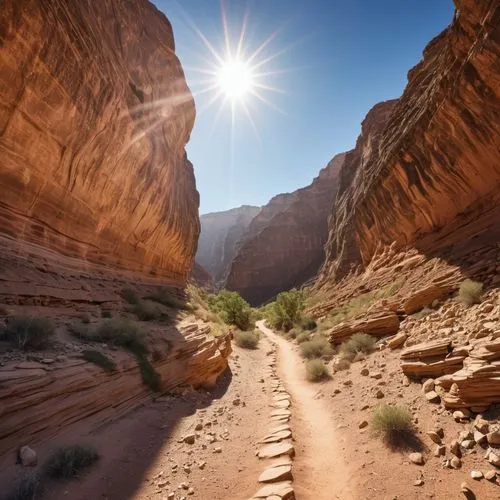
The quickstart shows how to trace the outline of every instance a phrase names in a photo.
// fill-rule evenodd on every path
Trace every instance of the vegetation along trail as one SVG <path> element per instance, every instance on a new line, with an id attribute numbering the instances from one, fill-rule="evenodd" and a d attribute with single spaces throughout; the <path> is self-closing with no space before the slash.
<path id="1" fill-rule="evenodd" d="M 336 431 L 336 423 L 332 414 L 325 406 L 324 402 L 318 395 L 318 389 L 305 380 L 302 361 L 292 345 L 265 326 L 264 321 L 258 321 L 257 326 L 269 339 L 277 345 L 278 361 L 278 371 L 283 382 L 292 397 L 294 404 L 293 408 L 294 436 L 297 443 L 297 455 L 294 463 L 295 479 L 294 486 L 297 497 L 302 499 L 327 500 L 356 498 L 352 479 L 353 475 L 349 474 L 348 465 L 343 461 L 338 452 L 339 446 L 339 440 Z"/>

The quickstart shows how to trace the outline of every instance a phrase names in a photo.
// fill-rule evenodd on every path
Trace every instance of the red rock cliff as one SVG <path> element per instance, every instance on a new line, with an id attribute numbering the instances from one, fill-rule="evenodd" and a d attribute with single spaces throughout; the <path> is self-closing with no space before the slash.
<path id="1" fill-rule="evenodd" d="M 336 156 L 310 185 L 289 194 L 282 194 L 273 198 L 252 221 L 247 232 L 241 240 L 226 283 L 226 288 L 237 291 L 252 304 L 259 304 L 271 298 L 278 293 L 303 283 L 315 275 L 324 258 L 324 246 L 328 233 L 327 221 L 337 189 L 338 175 L 346 155 L 341 154 Z"/>
<path id="2" fill-rule="evenodd" d="M 5 0 L 0 11 L 0 207 L 0 232 L 20 242 L 25 241 L 66 255 L 112 267 L 152 274 L 180 283 L 184 282 L 190 270 L 199 232 L 198 199 L 192 167 L 184 151 L 195 117 L 194 103 L 175 52 L 172 29 L 168 19 L 146 0 L 125 1 Z"/>
<path id="3" fill-rule="evenodd" d="M 500 240 L 500 63 L 500 0 L 477 2 L 470 0 L 456 0 L 457 11 L 451 25 L 426 47 L 422 61 L 410 71 L 408 84 L 401 98 L 377 119 L 376 134 L 364 129 L 354 152 L 348 155 L 342 175 L 341 186 L 331 220 L 326 262 L 322 270 L 319 285 L 340 279 L 354 267 L 367 264 L 380 246 L 393 244 L 398 248 L 413 246 L 428 254 L 439 251 L 449 260 L 457 259 L 461 246 Z M 382 104 L 374 108 L 365 121 L 372 124 L 374 115 L 387 105 Z"/>

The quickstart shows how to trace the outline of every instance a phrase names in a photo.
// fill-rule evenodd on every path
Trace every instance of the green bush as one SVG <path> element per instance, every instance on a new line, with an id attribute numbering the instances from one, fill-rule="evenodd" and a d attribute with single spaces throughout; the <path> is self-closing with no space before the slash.
<path id="1" fill-rule="evenodd" d="M 95 463 L 100 457 L 96 450 L 90 446 L 77 444 L 57 449 L 47 460 L 43 466 L 48 476 L 54 478 L 72 478 L 77 477 L 80 472 Z"/>
<path id="2" fill-rule="evenodd" d="M 322 361 L 318 359 L 312 359 L 306 362 L 306 377 L 308 381 L 313 382 L 318 382 L 325 379 L 329 377 L 328 369 Z"/>
<path id="3" fill-rule="evenodd" d="M 55 333 L 55 327 L 52 321 L 48 318 L 27 316 L 15 316 L 10 318 L 1 335 L 3 339 L 13 342 L 20 350 L 38 350 L 46 348 L 49 345 L 50 339 Z"/>
<path id="4" fill-rule="evenodd" d="M 351 362 L 349 359 L 344 358 L 340 358 L 334 363 L 333 368 L 335 372 L 337 371 L 341 371 L 346 370 L 350 368 Z"/>
<path id="5" fill-rule="evenodd" d="M 28 471 L 22 475 L 20 479 L 16 483 L 12 491 L 8 493 L 6 497 L 1 496 L 6 500 L 36 500 L 40 498 L 43 492 L 43 487 L 41 475 L 36 471 Z"/>
<path id="6" fill-rule="evenodd" d="M 108 320 L 102 323 L 101 324 L 95 333 L 95 337 L 96 341 L 111 343 L 117 346 L 122 347 L 138 355 L 148 354 L 148 348 L 144 336 L 138 327 L 137 324 L 129 320 L 118 318 Z"/>
<path id="7" fill-rule="evenodd" d="M 331 355 L 332 351 L 331 347 L 327 339 L 318 337 L 311 340 L 306 341 L 300 344 L 301 355 L 305 358 L 310 359 L 318 358 Z"/>
<path id="8" fill-rule="evenodd" d="M 255 322 L 251 307 L 238 293 L 224 290 L 208 298 L 210 309 L 214 312 L 220 315 L 225 323 L 237 326 L 239 329 L 244 331 L 254 327 Z"/>
<path id="9" fill-rule="evenodd" d="M 358 333 L 353 335 L 350 339 L 341 344 L 339 351 L 340 355 L 344 358 L 352 361 L 360 353 L 364 354 L 368 354 L 373 351 L 375 344 L 377 340 L 373 337 L 369 335 L 362 333 Z"/>
<path id="10" fill-rule="evenodd" d="M 465 304 L 469 306 L 475 304 L 480 303 L 480 300 L 483 288 L 483 284 L 479 282 L 469 279 L 465 279 L 461 284 L 459 288 L 458 296 L 460 301 Z"/>
<path id="11" fill-rule="evenodd" d="M 140 371 L 141 377 L 144 384 L 149 387 L 153 391 L 158 393 L 161 389 L 161 378 L 149 361 L 146 355 L 138 355 L 137 360 Z"/>
<path id="12" fill-rule="evenodd" d="M 132 305 L 133 305 L 137 304 L 140 300 L 140 299 L 137 293 L 134 289 L 126 287 L 121 290 L 121 295 L 124 299 L 127 302 Z"/>
<path id="13" fill-rule="evenodd" d="M 312 331 L 312 330 L 316 329 L 317 325 L 316 321 L 312 318 L 308 317 L 303 317 L 300 322 L 301 326 L 304 330 Z"/>
<path id="14" fill-rule="evenodd" d="M 248 349 L 256 349 L 259 341 L 259 337 L 258 333 L 251 331 L 237 331 L 234 335 L 235 343 L 240 347 Z"/>
<path id="15" fill-rule="evenodd" d="M 139 320 L 144 321 L 150 321 L 162 319 L 167 317 L 166 313 L 162 313 L 154 303 L 147 301 L 139 300 L 134 306 L 133 312 Z"/>
<path id="16" fill-rule="evenodd" d="M 84 350 L 82 353 L 83 357 L 86 361 L 90 362 L 102 368 L 107 372 L 112 372 L 116 370 L 116 365 L 114 361 L 109 358 L 104 354 L 96 350 Z"/>
<path id="17" fill-rule="evenodd" d="M 262 308 L 262 312 L 264 316 L 273 327 L 286 332 L 293 328 L 294 325 L 300 325 L 301 316 L 304 306 L 306 292 L 303 290 L 292 289 L 292 290 L 279 293 L 274 301 Z"/>
<path id="18" fill-rule="evenodd" d="M 171 308 L 189 310 L 193 310 L 193 306 L 182 299 L 178 297 L 170 290 L 166 287 L 160 287 L 151 294 L 146 297 L 148 299 L 159 303 Z"/>
<path id="19" fill-rule="evenodd" d="M 392 445 L 397 444 L 407 439 L 413 432 L 411 421 L 411 413 L 405 408 L 399 406 L 383 404 L 377 407 L 374 411 L 371 417 L 371 427 L 375 434 L 381 436 L 384 441 Z"/>
<path id="20" fill-rule="evenodd" d="M 299 344 L 301 344 L 305 342 L 310 340 L 310 334 L 306 332 L 303 332 L 296 336 L 296 342 Z"/>

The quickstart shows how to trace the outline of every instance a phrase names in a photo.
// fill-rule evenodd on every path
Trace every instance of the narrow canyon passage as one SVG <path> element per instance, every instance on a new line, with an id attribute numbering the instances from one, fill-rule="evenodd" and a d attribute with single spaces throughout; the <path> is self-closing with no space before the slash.
<path id="1" fill-rule="evenodd" d="M 345 500 L 357 498 L 354 489 L 353 475 L 349 473 L 349 467 L 343 460 L 340 452 L 340 442 L 335 430 L 338 424 L 331 411 L 322 399 L 318 397 L 319 393 L 318 386 L 312 385 L 305 380 L 303 364 L 293 345 L 277 335 L 260 321 L 256 325 L 269 339 L 277 345 L 278 372 L 284 385 L 292 397 L 293 428 L 297 454 L 294 463 L 294 487 L 297 498 L 304 500 Z"/>

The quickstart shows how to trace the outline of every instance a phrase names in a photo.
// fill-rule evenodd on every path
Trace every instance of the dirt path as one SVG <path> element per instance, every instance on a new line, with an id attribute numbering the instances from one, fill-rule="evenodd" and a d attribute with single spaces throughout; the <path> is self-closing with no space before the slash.
<path id="1" fill-rule="evenodd" d="M 322 399 L 321 386 L 313 385 L 305 381 L 303 363 L 292 344 L 281 338 L 261 322 L 256 323 L 258 327 L 278 348 L 278 371 L 283 383 L 292 397 L 293 405 L 293 425 L 297 454 L 294 464 L 294 473 L 295 479 L 294 486 L 297 498 L 301 500 L 345 500 L 357 498 L 354 492 L 354 481 L 348 467 L 342 458 L 340 452 L 341 442 L 335 430 L 338 424 Z"/>

